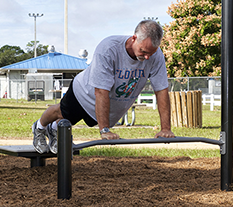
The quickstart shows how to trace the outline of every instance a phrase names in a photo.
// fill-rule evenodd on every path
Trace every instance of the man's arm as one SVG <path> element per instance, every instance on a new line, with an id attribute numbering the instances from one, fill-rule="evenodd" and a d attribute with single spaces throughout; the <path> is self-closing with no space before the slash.
<path id="1" fill-rule="evenodd" d="M 165 89 L 160 91 L 155 92 L 157 101 L 158 109 L 160 117 L 161 127 L 161 131 L 155 135 L 155 139 L 156 138 L 160 137 L 158 136 L 170 138 L 171 137 L 175 137 L 172 131 L 171 132 L 170 115 L 170 101 L 168 92 L 168 88 Z"/>
<path id="2" fill-rule="evenodd" d="M 109 91 L 102 89 L 95 88 L 95 93 L 96 99 L 95 108 L 96 116 L 99 128 L 101 130 L 106 127 L 109 128 L 109 116 L 110 106 Z M 107 132 L 109 133 L 103 133 L 101 136 L 102 139 L 119 139 L 119 135 L 115 134 L 111 132 Z"/>

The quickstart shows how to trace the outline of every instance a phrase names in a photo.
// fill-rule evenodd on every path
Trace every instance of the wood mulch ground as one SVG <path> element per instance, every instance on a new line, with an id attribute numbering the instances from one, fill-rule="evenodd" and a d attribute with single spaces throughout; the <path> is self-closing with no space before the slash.
<path id="1" fill-rule="evenodd" d="M 129 206 L 211 206 L 233 206 L 233 192 L 225 192 L 220 190 L 220 158 L 203 158 L 193 159 L 186 157 L 175 157 L 171 158 L 165 157 L 126 157 L 122 158 L 112 157 L 99 157 L 95 156 L 91 157 L 74 156 L 72 163 L 72 197 L 68 200 L 63 200 L 57 199 L 57 158 L 48 159 L 46 167 L 38 167 L 30 168 L 30 159 L 0 155 L 0 206 L 26 206 L 24 207 L 41 206 L 51 207 L 58 206 L 96 206 L 112 206 L 116 207 Z"/>

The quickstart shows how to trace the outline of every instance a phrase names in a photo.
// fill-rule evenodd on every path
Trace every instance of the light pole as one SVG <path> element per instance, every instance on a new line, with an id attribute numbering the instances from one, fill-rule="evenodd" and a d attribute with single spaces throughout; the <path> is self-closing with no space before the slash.
<path id="1" fill-rule="evenodd" d="M 37 17 L 41 17 L 44 15 L 42 14 L 36 13 L 38 14 L 32 13 L 33 14 L 29 13 L 29 17 L 34 17 L 34 34 L 35 32 L 34 36 L 35 35 L 34 50 L 34 58 L 37 57 L 36 48 L 37 43 L 36 40 L 36 19 Z"/>
<path id="2" fill-rule="evenodd" d="M 64 18 L 64 54 L 68 54 L 68 0 L 66 0 L 64 1 L 65 5 L 64 6 L 65 8 L 64 15 L 65 13 Z"/>
<path id="3" fill-rule="evenodd" d="M 150 18 L 152 17 L 145 18 L 147 17 L 144 17 L 144 20 L 154 20 L 154 21 L 158 20 L 158 17 L 154 18 L 155 17 Z"/>

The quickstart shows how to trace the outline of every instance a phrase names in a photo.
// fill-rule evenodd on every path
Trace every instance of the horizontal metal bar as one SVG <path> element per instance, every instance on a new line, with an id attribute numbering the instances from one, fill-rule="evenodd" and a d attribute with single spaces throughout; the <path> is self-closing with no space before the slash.
<path id="1" fill-rule="evenodd" d="M 108 140 L 97 140 L 86 142 L 79 144 L 73 144 L 73 150 L 77 150 L 94 146 L 101 145 L 117 145 L 136 144 L 142 144 L 155 143 L 153 144 L 160 143 L 165 143 L 169 144 L 169 143 L 188 142 L 200 142 L 217 145 L 221 146 L 225 143 L 221 140 L 215 140 L 207 138 L 199 137 L 178 137 L 178 136 L 174 138 L 167 138 L 161 137 L 157 138 L 145 139 L 128 139 Z"/>

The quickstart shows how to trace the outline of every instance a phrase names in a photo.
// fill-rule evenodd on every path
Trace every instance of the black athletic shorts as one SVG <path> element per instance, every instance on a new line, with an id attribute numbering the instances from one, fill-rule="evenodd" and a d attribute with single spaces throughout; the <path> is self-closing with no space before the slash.
<path id="1" fill-rule="evenodd" d="M 88 126 L 92 127 L 96 125 L 97 125 L 97 123 L 93 118 L 89 116 L 79 103 L 75 96 L 73 92 L 73 80 L 72 80 L 68 89 L 65 95 L 64 96 L 61 100 L 60 105 L 61 112 L 63 117 L 64 118 L 70 121 L 72 125 L 74 125 L 78 122 L 83 119 Z"/>

